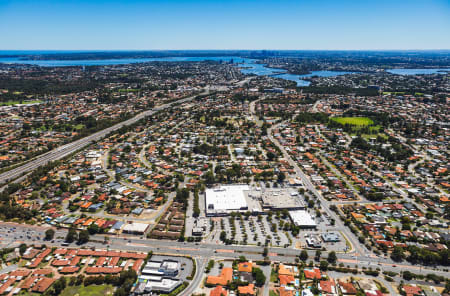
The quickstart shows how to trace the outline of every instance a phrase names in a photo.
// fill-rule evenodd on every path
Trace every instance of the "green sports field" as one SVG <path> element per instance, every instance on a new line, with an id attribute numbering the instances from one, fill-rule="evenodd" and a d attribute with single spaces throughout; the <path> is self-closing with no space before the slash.
<path id="1" fill-rule="evenodd" d="M 22 103 L 19 101 L 12 101 L 0 102 L 0 106 L 9 106 L 13 105 L 28 104 L 33 104 L 40 103 L 43 101 L 37 100 L 33 100 L 29 101 L 22 101 Z"/>
<path id="2" fill-rule="evenodd" d="M 61 294 L 61 296 L 77 295 L 82 296 L 105 296 L 112 295 L 114 290 L 114 288 L 110 285 L 91 285 L 86 287 L 84 286 L 69 286 L 65 288 Z"/>
<path id="3" fill-rule="evenodd" d="M 371 125 L 374 123 L 373 122 L 370 118 L 364 117 L 333 117 L 332 120 L 339 123 L 343 125 L 347 124 L 359 126 L 366 126 Z"/>

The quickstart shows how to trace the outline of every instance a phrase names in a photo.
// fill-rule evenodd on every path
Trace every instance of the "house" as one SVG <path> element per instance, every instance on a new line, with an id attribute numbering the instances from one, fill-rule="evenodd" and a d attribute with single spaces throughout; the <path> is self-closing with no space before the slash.
<path id="1" fill-rule="evenodd" d="M 233 271 L 232 268 L 223 268 L 220 275 L 218 276 L 208 276 L 207 279 L 206 283 L 210 285 L 219 285 L 226 286 L 230 281 L 231 283 Z"/>
<path id="2" fill-rule="evenodd" d="M 295 276 L 298 274 L 298 270 L 296 266 L 285 265 L 281 263 L 279 264 L 278 273 L 280 275 L 284 275 Z"/>
<path id="3" fill-rule="evenodd" d="M 250 284 L 246 286 L 239 286 L 238 289 L 238 295 L 255 295 L 254 284 Z"/>
<path id="4" fill-rule="evenodd" d="M 278 290 L 279 294 L 279 296 L 294 296 L 295 291 L 291 289 L 288 289 L 284 287 L 280 287 Z"/>
<path id="5" fill-rule="evenodd" d="M 324 280 L 320 281 L 319 285 L 319 289 L 322 293 L 322 295 L 338 295 L 338 293 L 336 285 L 333 279 L 329 280 Z"/>
<path id="6" fill-rule="evenodd" d="M 278 277 L 280 286 L 294 285 L 295 283 L 295 277 L 290 275 L 279 275 Z"/>
<path id="7" fill-rule="evenodd" d="M 228 294 L 226 290 L 222 288 L 224 287 L 221 286 L 219 285 L 217 286 L 213 289 L 212 290 L 211 289 L 210 296 L 227 296 Z"/>
<path id="8" fill-rule="evenodd" d="M 35 292 L 43 293 L 52 285 L 55 280 L 55 279 L 45 277 L 43 278 L 42 278 L 33 286 L 32 291 Z"/>
<path id="9" fill-rule="evenodd" d="M 423 295 L 423 291 L 422 290 L 419 286 L 413 285 L 404 285 L 402 288 L 403 290 L 406 294 L 408 296 Z"/>
<path id="10" fill-rule="evenodd" d="M 353 284 L 349 282 L 340 282 L 339 280 L 338 284 L 342 294 L 347 295 L 356 295 L 357 291 Z"/>
<path id="11" fill-rule="evenodd" d="M 305 278 L 310 280 L 317 279 L 321 279 L 321 273 L 319 268 L 315 268 L 311 269 L 304 269 Z"/>
<path id="12" fill-rule="evenodd" d="M 247 272 L 251 273 L 252 271 L 252 262 L 242 262 L 244 263 L 239 263 L 238 267 L 238 271 L 241 272 Z"/>

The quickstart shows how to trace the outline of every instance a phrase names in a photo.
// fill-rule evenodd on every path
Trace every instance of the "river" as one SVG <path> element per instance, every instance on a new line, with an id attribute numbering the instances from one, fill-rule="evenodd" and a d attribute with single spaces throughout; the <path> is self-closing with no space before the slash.
<path id="1" fill-rule="evenodd" d="M 18 57 L 0 57 L 0 63 L 13 64 L 27 64 L 45 67 L 83 66 L 99 66 L 116 65 L 151 62 L 157 61 L 164 62 L 203 61 L 208 60 L 230 62 L 232 61 L 240 67 L 243 74 L 268 75 L 279 78 L 296 82 L 297 86 L 308 86 L 310 82 L 301 78 L 315 76 L 328 77 L 348 74 L 352 72 L 328 71 L 313 71 L 309 74 L 301 75 L 289 74 L 285 69 L 272 68 L 265 66 L 267 65 L 257 63 L 257 60 L 253 59 L 237 57 L 226 57 L 222 56 L 214 57 L 178 57 L 156 58 L 138 58 L 134 59 L 130 58 L 120 59 L 79 60 L 25 60 Z M 0 53 L 4 55 L 5 53 Z"/>

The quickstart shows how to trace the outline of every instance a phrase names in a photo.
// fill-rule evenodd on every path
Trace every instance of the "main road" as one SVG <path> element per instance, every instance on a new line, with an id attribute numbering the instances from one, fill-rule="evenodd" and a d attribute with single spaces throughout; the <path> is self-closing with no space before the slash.
<path id="1" fill-rule="evenodd" d="M 210 243 L 193 243 L 163 240 L 147 239 L 142 237 L 130 236 L 100 235 L 99 234 L 91 236 L 91 241 L 81 246 L 72 243 L 68 248 L 90 247 L 88 248 L 146 252 L 153 251 L 154 254 L 181 255 L 189 256 L 199 260 L 197 262 L 197 272 L 201 272 L 205 264 L 205 260 L 235 259 L 244 256 L 250 260 L 264 260 L 263 254 L 264 248 L 261 246 L 247 245 L 221 245 Z M 15 245 L 19 243 L 25 243 L 29 245 L 37 245 L 44 244 L 48 246 L 63 247 L 64 239 L 67 233 L 67 229 L 55 229 L 55 239 L 52 241 L 42 241 L 45 231 L 51 227 L 45 226 L 32 225 L 4 222 L 0 222 L 0 245 Z M 439 275 L 448 276 L 448 272 L 445 271 L 445 267 L 431 268 L 418 265 L 402 264 L 393 262 L 389 257 L 385 258 L 380 256 L 371 256 L 355 258 L 353 254 L 337 253 L 338 263 L 342 263 L 346 266 L 355 267 L 372 267 L 373 270 L 377 267 L 384 271 L 395 271 L 408 270 L 415 273 L 422 274 L 434 273 Z M 278 261 L 288 263 L 295 263 L 301 250 L 291 248 L 273 247 L 268 247 L 269 259 L 273 261 Z M 313 259 L 315 255 L 315 250 L 307 250 L 309 258 L 308 261 Z M 322 251 L 322 258 L 326 258 L 328 251 Z M 38 241 L 35 236 L 40 236 Z"/>
<path id="2" fill-rule="evenodd" d="M 353 247 L 358 253 L 357 255 L 361 256 L 365 256 L 369 255 L 370 251 L 364 249 L 353 234 L 348 229 L 342 222 L 338 216 L 334 212 L 330 210 L 330 202 L 325 199 L 311 182 L 307 175 L 303 172 L 296 162 L 292 158 L 285 149 L 283 145 L 272 135 L 273 130 L 279 127 L 285 123 L 281 123 L 271 127 L 268 131 L 268 138 L 279 148 L 283 155 L 283 156 L 294 169 L 298 177 L 300 177 L 303 183 L 308 190 L 315 195 L 318 200 L 320 200 L 322 207 L 329 216 L 335 220 L 336 225 L 339 229 L 346 237 L 351 243 Z"/>
<path id="3" fill-rule="evenodd" d="M 0 184 L 4 184 L 18 179 L 28 174 L 37 168 L 46 164 L 52 161 L 56 161 L 65 157 L 76 151 L 85 147 L 93 142 L 103 138 L 108 134 L 119 129 L 124 126 L 130 125 L 146 117 L 154 114 L 159 111 L 166 109 L 176 104 L 183 103 L 192 100 L 200 95 L 206 95 L 210 93 L 209 87 L 206 87 L 202 93 L 165 104 L 156 107 L 138 114 L 132 118 L 114 125 L 83 138 L 56 148 L 46 153 L 41 155 L 25 164 L 8 171 L 0 174 Z"/>

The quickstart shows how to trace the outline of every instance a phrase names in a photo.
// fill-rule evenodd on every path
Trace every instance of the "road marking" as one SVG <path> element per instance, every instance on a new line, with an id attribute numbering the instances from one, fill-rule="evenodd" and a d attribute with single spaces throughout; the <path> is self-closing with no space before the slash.
<path id="1" fill-rule="evenodd" d="M 143 247 L 147 246 L 145 244 L 133 243 L 126 243 L 127 246 L 132 246 Z"/>
<path id="2" fill-rule="evenodd" d="M 349 259 L 338 259 L 338 262 L 350 263 L 354 263 L 355 264 L 359 262 L 357 260 Z"/>
<path id="3" fill-rule="evenodd" d="M 199 249 L 194 248 L 190 248 L 174 247 L 168 247 L 168 249 L 178 250 L 193 251 L 198 251 Z"/>
<path id="4" fill-rule="evenodd" d="M 216 251 L 219 253 L 234 253 L 235 251 L 234 250 L 222 249 L 217 249 Z"/>

